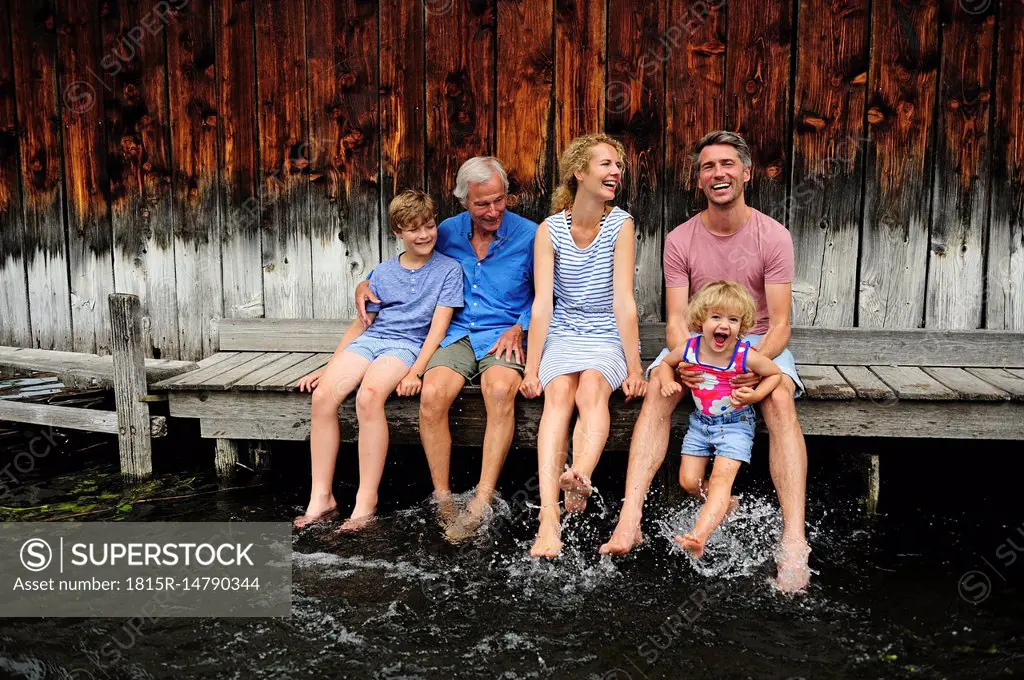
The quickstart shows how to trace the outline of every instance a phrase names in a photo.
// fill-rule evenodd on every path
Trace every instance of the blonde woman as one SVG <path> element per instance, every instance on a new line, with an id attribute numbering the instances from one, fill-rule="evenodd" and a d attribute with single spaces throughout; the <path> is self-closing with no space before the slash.
<path id="1" fill-rule="evenodd" d="M 591 491 L 590 477 L 601 456 L 609 431 L 609 397 L 620 385 L 627 398 L 642 397 L 647 389 L 640 360 L 637 309 L 633 294 L 635 241 L 632 216 L 611 204 L 622 182 L 624 150 L 620 142 L 604 134 L 577 137 L 562 154 L 559 165 L 561 179 L 552 201 L 552 215 L 541 224 L 536 234 L 534 257 L 535 292 L 524 379 L 519 391 L 529 399 L 544 393 L 544 408 L 538 434 L 538 458 L 541 503 L 539 530 L 530 554 L 535 557 L 555 557 L 561 552 L 559 490 L 564 490 L 566 512 L 581 512 Z M 575 409 L 580 411 L 573 434 L 573 466 L 564 472 L 567 455 L 569 423 Z"/>

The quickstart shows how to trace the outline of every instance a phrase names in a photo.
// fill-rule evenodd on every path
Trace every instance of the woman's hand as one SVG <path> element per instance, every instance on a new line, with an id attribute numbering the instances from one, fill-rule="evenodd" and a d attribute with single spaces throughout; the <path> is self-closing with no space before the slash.
<path id="1" fill-rule="evenodd" d="M 368 280 L 364 280 L 357 285 L 355 292 L 355 302 L 358 317 L 366 329 L 371 324 L 366 311 L 366 306 L 367 302 L 372 302 L 378 304 L 381 302 L 372 292 Z"/>
<path id="2" fill-rule="evenodd" d="M 703 373 L 697 369 L 695 365 L 690 363 L 682 362 L 676 367 L 676 372 L 681 382 L 692 391 L 699 387 L 703 381 Z"/>
<path id="3" fill-rule="evenodd" d="M 322 368 L 301 378 L 298 382 L 296 386 L 299 392 L 313 392 L 317 386 L 326 368 Z"/>
<path id="4" fill-rule="evenodd" d="M 620 387 L 625 394 L 626 398 L 626 403 L 635 398 L 641 398 L 645 396 L 648 384 L 644 379 L 642 373 L 630 373 Z"/>
<path id="5" fill-rule="evenodd" d="M 410 370 L 408 374 L 402 379 L 396 389 L 397 396 L 414 396 L 420 393 L 422 386 L 422 380 L 414 370 Z"/>
<path id="6" fill-rule="evenodd" d="M 524 397 L 532 399 L 540 396 L 543 390 L 538 374 L 535 372 L 527 372 L 520 386 L 519 391 Z"/>

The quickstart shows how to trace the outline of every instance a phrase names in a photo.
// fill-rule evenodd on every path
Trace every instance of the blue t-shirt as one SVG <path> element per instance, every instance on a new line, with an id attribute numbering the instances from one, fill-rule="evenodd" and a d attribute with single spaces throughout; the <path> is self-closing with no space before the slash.
<path id="1" fill-rule="evenodd" d="M 367 303 L 366 312 L 376 312 L 377 316 L 363 335 L 373 338 L 410 341 L 422 345 L 427 336 L 436 306 L 458 308 L 463 306 L 463 274 L 459 263 L 435 250 L 430 259 L 418 270 L 409 269 L 401 265 L 397 256 L 377 266 L 370 275 L 370 289 L 382 303 Z"/>

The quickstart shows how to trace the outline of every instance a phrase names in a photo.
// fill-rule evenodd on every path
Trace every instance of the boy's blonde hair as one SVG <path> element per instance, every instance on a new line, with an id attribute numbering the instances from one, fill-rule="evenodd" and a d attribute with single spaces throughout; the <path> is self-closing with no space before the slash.
<path id="1" fill-rule="evenodd" d="M 707 284 L 690 301 L 688 311 L 690 330 L 694 332 L 701 332 L 704 323 L 712 310 L 732 313 L 740 317 L 739 337 L 745 335 L 753 326 L 756 320 L 756 304 L 750 293 L 740 284 L 730 281 L 723 280 Z"/>
<path id="2" fill-rule="evenodd" d="M 560 182 L 553 194 L 551 208 L 551 213 L 557 213 L 565 209 L 571 208 L 574 201 L 578 185 L 574 172 L 586 172 L 593 155 L 592 148 L 600 144 L 607 144 L 615 149 L 624 168 L 625 158 L 625 151 L 621 142 L 611 136 L 601 133 L 587 135 L 579 136 L 572 140 L 559 159 L 559 170 Z"/>
<path id="3" fill-rule="evenodd" d="M 426 222 L 436 218 L 436 206 L 431 197 L 423 191 L 411 189 L 407 189 L 396 195 L 389 204 L 389 222 L 391 230 L 396 235 L 401 233 L 406 228 L 413 227 L 422 222 Z"/>

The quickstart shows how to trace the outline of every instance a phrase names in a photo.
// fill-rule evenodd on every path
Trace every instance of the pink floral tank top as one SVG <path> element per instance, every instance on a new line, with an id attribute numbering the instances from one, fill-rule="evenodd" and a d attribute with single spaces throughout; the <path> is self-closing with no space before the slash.
<path id="1" fill-rule="evenodd" d="M 701 336 L 690 337 L 685 346 L 682 357 L 683 361 L 700 367 L 704 381 L 695 389 L 691 390 L 696 409 L 707 416 L 720 416 L 738 410 L 732 403 L 730 398 L 733 388 L 730 384 L 730 380 L 746 372 L 746 358 L 750 348 L 749 342 L 738 341 L 729 365 L 724 368 L 699 362 L 699 344 Z"/>

